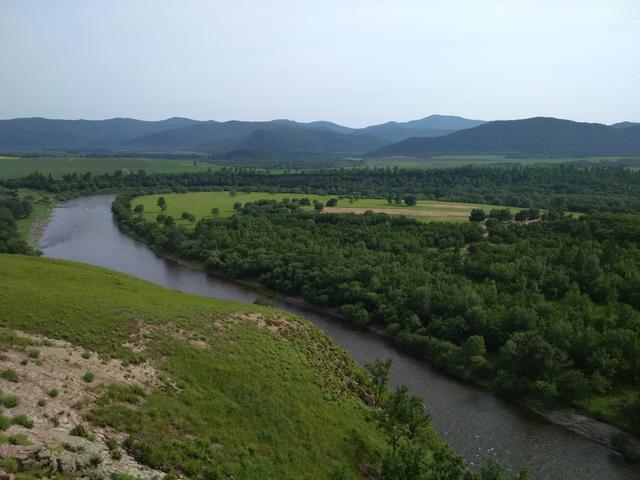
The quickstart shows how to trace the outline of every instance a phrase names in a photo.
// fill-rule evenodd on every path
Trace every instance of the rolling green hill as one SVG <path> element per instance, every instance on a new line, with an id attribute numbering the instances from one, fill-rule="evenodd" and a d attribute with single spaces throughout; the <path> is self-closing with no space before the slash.
<path id="1" fill-rule="evenodd" d="M 2 306 L 0 338 L 4 347 L 15 331 L 45 336 L 53 341 L 65 341 L 108 359 L 113 357 L 133 366 L 141 362 L 158 371 L 140 404 L 104 400 L 83 409 L 87 428 L 126 433 L 128 449 L 137 460 L 156 469 L 181 472 L 191 478 L 204 478 L 206 471 L 226 471 L 238 478 L 327 478 L 334 469 L 354 474 L 359 461 L 351 443 L 357 440 L 373 450 L 381 447 L 381 435 L 367 418 L 371 411 L 357 394 L 366 390 L 366 377 L 351 357 L 314 326 L 299 318 L 281 311 L 174 292 L 111 271 L 74 263 L 11 255 L 0 255 L 0 302 Z M 109 385 L 96 386 L 100 396 Z M 62 388 L 59 398 L 66 396 Z"/>

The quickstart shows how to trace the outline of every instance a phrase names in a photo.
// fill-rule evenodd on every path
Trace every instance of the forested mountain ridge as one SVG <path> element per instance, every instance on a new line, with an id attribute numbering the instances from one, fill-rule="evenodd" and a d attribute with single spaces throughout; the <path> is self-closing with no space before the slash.
<path id="1" fill-rule="evenodd" d="M 455 116 L 437 115 L 431 115 L 422 119 L 405 122 L 398 122 L 392 121 L 382 124 L 365 127 L 362 132 L 379 137 L 390 142 L 397 142 L 412 137 L 435 137 L 447 135 L 456 131 L 476 127 L 486 122 L 479 120 L 473 120 Z"/>
<path id="2" fill-rule="evenodd" d="M 492 121 L 474 128 L 458 131 L 446 136 L 434 138 L 411 138 L 379 149 L 371 153 L 372 156 L 399 155 L 416 155 L 481 154 L 557 156 L 581 156 L 619 154 L 640 154 L 640 126 L 629 126 L 625 128 L 617 128 L 595 123 L 582 123 L 546 117 L 537 117 L 521 120 Z"/>
<path id="3" fill-rule="evenodd" d="M 317 121 L 305 123 L 281 119 L 269 121 L 199 121 L 182 118 L 173 118 L 156 122 L 117 118 L 97 121 L 79 120 L 52 120 L 41 118 L 25 118 L 0 121 L 0 149 L 31 151 L 51 150 L 91 152 L 96 151 L 153 151 L 157 152 L 178 151 L 194 151 L 223 153 L 247 149 L 247 145 L 255 145 L 255 150 L 279 154 L 296 153 L 364 153 L 380 147 L 390 142 L 402 140 L 414 136 L 434 136 L 448 134 L 460 128 L 468 128 L 482 122 L 457 117 L 434 115 L 423 119 L 406 122 L 394 122 L 362 128 L 352 128 L 325 121 Z"/>
<path id="4" fill-rule="evenodd" d="M 7 120 L 0 120 L 0 148 L 7 149 L 22 149 L 27 150 L 56 149 L 60 150 L 84 148 L 91 149 L 105 148 L 132 138 L 191 125 L 197 122 L 190 119 L 175 117 L 160 121 L 144 121 L 127 118 L 115 118 L 104 120 L 64 120 L 35 117 L 33 118 L 22 118 Z"/>

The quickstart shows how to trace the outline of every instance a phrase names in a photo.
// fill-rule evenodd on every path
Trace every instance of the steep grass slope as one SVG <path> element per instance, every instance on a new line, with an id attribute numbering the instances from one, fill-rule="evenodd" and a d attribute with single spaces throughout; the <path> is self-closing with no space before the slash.
<path id="1" fill-rule="evenodd" d="M 119 360 L 123 366 L 141 367 L 151 373 L 144 395 L 124 385 L 110 387 L 108 381 L 91 383 L 95 400 L 73 399 L 86 429 L 98 433 L 98 438 L 123 438 L 119 447 L 144 466 L 193 478 L 254 478 L 309 479 L 327 478 L 339 470 L 351 477 L 357 473 L 363 450 L 376 451 L 382 444 L 381 434 L 368 418 L 371 411 L 364 401 L 367 380 L 352 358 L 315 327 L 300 318 L 281 311 L 185 294 L 164 289 L 112 271 L 74 263 L 31 257 L 0 255 L 0 331 L 4 340 L 20 335 L 40 335 L 93 352 L 105 361 Z M 82 383 L 70 372 L 64 385 Z M 71 395 L 72 389 L 61 388 L 58 399 Z M 30 379 L 28 372 L 17 376 L 18 383 Z M 83 371 L 82 359 L 69 365 Z M 39 360 L 47 365 L 46 351 Z"/>

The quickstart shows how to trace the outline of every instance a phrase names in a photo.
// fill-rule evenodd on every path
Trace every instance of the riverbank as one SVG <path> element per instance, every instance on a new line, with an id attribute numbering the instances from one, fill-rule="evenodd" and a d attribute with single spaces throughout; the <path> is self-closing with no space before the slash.
<path id="1" fill-rule="evenodd" d="M 552 410 L 547 411 L 531 407 L 527 407 L 533 412 L 537 414 L 549 422 L 563 427 L 573 432 L 577 433 L 605 446 L 626 456 L 627 454 L 636 456 L 640 454 L 640 439 L 632 436 L 617 427 L 596 420 L 568 409 Z M 621 439 L 623 443 L 619 443 Z"/>
<path id="2" fill-rule="evenodd" d="M 54 207 L 48 207 L 46 211 L 37 216 L 37 218 L 33 220 L 29 228 L 26 238 L 27 243 L 33 248 L 35 249 L 43 235 L 51 217 L 52 212 Z"/>
<path id="3" fill-rule="evenodd" d="M 31 247 L 35 249 L 45 230 L 53 210 L 60 203 L 52 195 L 38 191 L 27 189 L 19 189 L 18 194 L 21 199 L 28 200 L 32 206 L 32 212 L 28 217 L 17 222 L 18 232 Z"/>

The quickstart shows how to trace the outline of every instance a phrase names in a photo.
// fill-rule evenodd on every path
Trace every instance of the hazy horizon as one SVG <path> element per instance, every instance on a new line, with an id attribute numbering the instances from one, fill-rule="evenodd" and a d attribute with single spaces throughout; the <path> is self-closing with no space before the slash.
<path id="1" fill-rule="evenodd" d="M 0 61 L 7 66 L 0 77 L 1 119 L 31 117 L 96 120 L 118 117 L 159 120 L 175 116 L 216 121 L 289 119 L 302 122 L 324 120 L 356 128 L 393 120 L 401 122 L 438 114 L 485 120 L 513 119 L 542 116 L 608 124 L 624 121 L 640 121 L 640 62 L 632 60 L 640 49 L 640 4 L 637 0 L 583 1 L 524 0 L 519 2 L 457 0 L 446 2 L 360 0 L 313 2 L 276 1 L 208 2 L 193 0 L 178 3 L 111 0 L 101 2 L 0 0 Z"/>
<path id="2" fill-rule="evenodd" d="M 203 122 L 210 121 L 215 121 L 221 123 L 234 121 L 247 122 L 291 121 L 302 123 L 322 122 L 323 121 L 334 123 L 341 126 L 357 129 L 375 125 L 375 124 L 359 125 L 355 126 L 339 122 L 324 118 L 320 118 L 313 120 L 306 120 L 302 121 L 290 118 L 252 119 L 233 118 L 227 119 L 204 118 L 199 119 L 177 115 L 161 118 L 140 118 L 128 116 L 120 116 L 100 118 L 62 118 L 37 116 L 25 117 L 16 117 L 0 118 L 0 120 L 10 120 L 34 118 L 42 118 L 48 120 L 79 121 L 101 121 L 119 119 L 126 119 L 148 121 L 150 122 L 168 120 L 172 118 L 184 118 Z M 464 118 L 471 120 L 478 120 L 488 122 L 493 121 L 522 120 L 536 117 L 509 118 L 492 118 L 486 119 L 463 117 L 459 115 L 439 114 L 429 114 L 421 117 L 402 119 L 390 119 L 380 123 L 393 122 L 401 123 L 419 120 L 432 116 L 450 116 Z M 627 121 L 634 123 L 640 123 L 633 120 L 625 120 L 618 122 L 605 123 L 596 121 L 592 122 L 579 120 L 569 118 L 553 117 L 546 115 L 539 115 L 538 117 L 556 118 L 562 120 L 575 121 L 581 123 L 594 123 L 606 125 L 610 125 Z"/>

